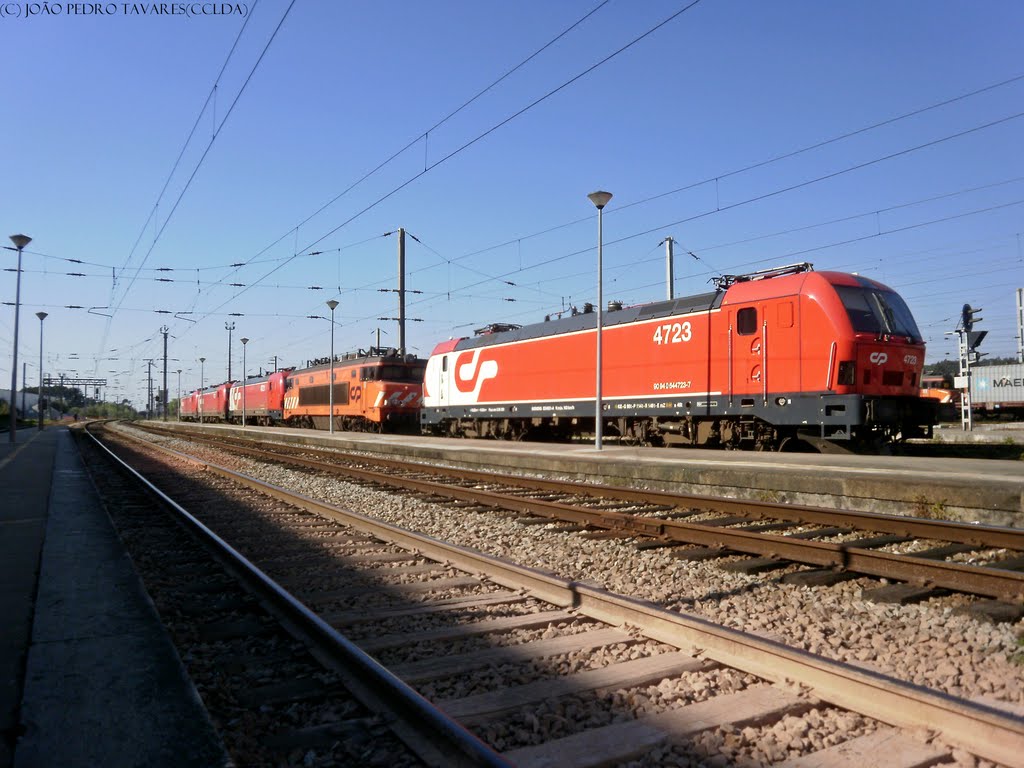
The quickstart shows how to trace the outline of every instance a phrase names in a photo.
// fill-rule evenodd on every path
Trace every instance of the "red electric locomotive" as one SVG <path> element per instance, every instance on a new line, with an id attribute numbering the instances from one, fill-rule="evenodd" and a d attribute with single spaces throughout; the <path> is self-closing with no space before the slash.
<path id="1" fill-rule="evenodd" d="M 198 392 L 191 392 L 181 397 L 179 404 L 179 419 L 186 421 L 198 421 Z"/>
<path id="2" fill-rule="evenodd" d="M 283 404 L 287 378 L 292 369 L 285 369 L 273 373 L 247 378 L 244 383 L 233 386 L 230 391 L 229 406 L 229 418 L 232 423 L 241 424 L 243 419 L 243 409 L 246 424 L 269 426 L 284 420 L 284 408 Z"/>
<path id="3" fill-rule="evenodd" d="M 808 263 L 720 279 L 711 293 L 609 311 L 603 318 L 602 415 L 604 433 L 633 443 L 793 449 L 840 444 L 872 447 L 882 441 L 930 434 L 934 408 L 918 395 L 924 360 L 924 341 L 905 302 L 887 286 L 857 275 L 814 271 Z M 594 432 L 596 314 L 588 312 L 531 326 L 490 327 L 478 336 L 438 344 L 427 364 L 421 425 L 434 434 L 520 438 L 566 437 Z"/>
<path id="4" fill-rule="evenodd" d="M 214 422 L 223 422 L 228 421 L 229 394 L 232 386 L 231 381 L 203 390 L 198 390 L 182 398 L 180 412 L 182 420 L 191 421 Z"/>
<path id="5" fill-rule="evenodd" d="M 422 403 L 422 383 L 425 361 L 408 355 L 402 356 L 394 349 L 372 348 L 335 357 L 333 368 L 334 379 L 333 411 L 336 429 L 350 431 L 394 432 L 416 430 L 418 410 Z M 285 423 L 291 426 L 329 429 L 330 397 L 329 383 L 331 368 L 330 357 L 312 362 L 309 368 L 292 372 L 288 375 L 283 405 Z"/>

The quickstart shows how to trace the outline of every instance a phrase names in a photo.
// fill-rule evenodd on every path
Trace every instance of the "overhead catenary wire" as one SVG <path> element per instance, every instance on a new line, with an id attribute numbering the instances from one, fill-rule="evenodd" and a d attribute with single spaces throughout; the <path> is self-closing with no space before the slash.
<path id="1" fill-rule="evenodd" d="M 286 237 L 294 232 L 297 236 L 299 229 L 304 226 L 354 189 L 373 176 L 393 161 L 443 125 L 456 115 L 564 37 L 606 5 L 611 0 L 604 0 L 553 38 L 497 78 L 462 104 L 404 145 L 314 211 L 268 246 L 259 252 L 253 259 L 247 260 L 244 264 L 256 263 L 254 259 L 282 241 Z M 302 250 L 309 251 L 313 244 Z M 295 255 L 301 253 L 296 246 Z"/>
<path id="2" fill-rule="evenodd" d="M 306 245 L 300 252 L 308 251 L 341 229 L 365 214 L 415 181 L 463 152 L 497 130 L 511 122 L 621 54 L 646 38 L 701 2 L 701 0 L 691 0 L 686 5 L 602 59 L 544 94 L 527 105 L 484 131 L 390 190 L 324 234 Z M 254 286 L 288 264 L 299 253 L 297 253 L 218 306 L 215 311 L 241 296 Z"/>
<path id="3" fill-rule="evenodd" d="M 920 144 L 894 152 L 807 180 L 792 184 L 739 201 L 636 232 L 605 242 L 605 247 L 622 243 L 641 237 L 664 231 L 670 227 L 674 227 L 758 202 L 825 181 L 893 159 L 913 153 L 1024 117 L 1024 113 L 1017 113 Z M 594 246 L 589 246 L 498 275 L 500 279 L 551 264 L 592 251 Z M 458 290 L 467 290 L 480 286 L 481 281 L 460 287 Z"/>
<path id="4" fill-rule="evenodd" d="M 703 253 L 703 250 L 699 251 L 702 253 Z M 1011 81 L 1004 81 L 1007 82 L 1013 82 Z M 355 290 L 354 288 L 353 290 Z M 994 87 L 994 86 L 993 85 L 993 87 Z M 767 161 L 766 160 L 766 162 L 767 162 Z M 499 278 L 499 280 L 500 280 L 500 279 Z"/>
<path id="5" fill-rule="evenodd" d="M 818 142 L 728 171 L 724 172 L 631 202 L 616 205 L 612 210 L 608 211 L 609 215 L 708 184 L 788 159 L 897 122 L 1024 80 L 1024 75 L 1017 75 L 929 105 L 846 132 Z M 459 256 L 456 260 L 468 258 L 511 245 L 515 243 L 552 233 L 561 229 L 589 221 L 591 217 L 583 217 L 549 227 L 542 230 L 479 249 Z"/>
<path id="6" fill-rule="evenodd" d="M 631 203 L 627 203 L 616 207 L 615 211 L 620 211 L 632 207 L 646 203 L 677 192 L 693 188 L 717 179 L 725 178 L 731 176 L 789 158 L 803 153 L 850 137 L 855 136 L 876 128 L 892 124 L 898 121 L 944 106 L 1014 83 L 1024 79 L 1024 75 L 1021 75 L 1003 80 L 939 102 L 904 113 L 898 116 L 886 119 L 839 135 L 826 140 L 821 141 L 793 151 L 785 153 L 730 171 L 722 173 L 712 177 L 664 192 L 653 195 Z M 515 239 L 481 249 L 450 259 L 446 259 L 446 263 L 454 263 L 466 258 L 528 239 L 552 232 L 558 229 L 587 220 L 585 219 L 580 219 L 558 225 L 538 232 L 525 235 Z M 237 267 L 242 266 L 242 264 L 234 263 L 230 265 L 205 266 L 181 268 L 150 268 L 159 271 L 167 271 L 184 269 L 187 270 L 211 270 L 223 268 L 226 266 Z M 309 254 L 298 254 L 297 256 L 283 257 L 279 259 L 272 259 L 261 262 L 251 260 L 243 264 L 262 263 L 270 263 L 274 261 L 286 261 L 291 259 L 311 255 Z M 66 259 L 66 261 L 73 263 L 86 264 L 94 266 L 108 266 L 78 259 Z M 368 239 L 346 246 L 341 247 L 348 248 L 367 242 L 375 238 L 368 238 Z M 603 3 L 582 18 L 586 18 L 604 5 Z M 494 82 L 498 82 L 516 69 L 514 68 Z M 517 66 L 520 66 L 538 53 L 536 52 Z M 281 239 L 296 230 L 293 229 L 281 237 Z M 256 255 L 260 255 L 268 249 L 265 249 Z M 455 110 L 455 112 L 449 113 L 449 117 L 459 110 Z M 582 19 L 572 26 L 578 25 L 583 19 Z M 1017 116 L 1012 116 L 1006 119 L 1012 119 Z M 917 148 L 913 148 L 906 151 L 912 151 Z M 544 47 L 548 47 L 551 43 L 550 42 Z M 466 104 L 470 103 L 472 99 L 466 102 Z M 565 34 L 564 32 L 559 37 Z"/>
<path id="7" fill-rule="evenodd" d="M 151 255 L 156 245 L 199 171 L 213 146 L 218 136 L 226 124 L 271 45 L 274 41 L 295 4 L 297 0 L 291 0 L 284 13 L 248 74 L 220 123 L 215 128 L 209 142 L 206 147 L 156 235 L 145 256 L 140 266 L 144 266 Z M 135 274 L 123 292 L 116 304 L 112 303 L 112 310 L 115 314 L 133 286 L 135 278 L 140 270 L 136 269 Z"/>
<path id="8" fill-rule="evenodd" d="M 205 113 L 227 67 L 249 22 L 255 13 L 259 0 L 254 0 L 253 5 L 246 17 L 223 63 L 187 137 L 178 155 L 136 240 L 125 262 L 121 268 L 122 272 L 128 266 L 150 222 L 156 214 L 160 203 Z"/>

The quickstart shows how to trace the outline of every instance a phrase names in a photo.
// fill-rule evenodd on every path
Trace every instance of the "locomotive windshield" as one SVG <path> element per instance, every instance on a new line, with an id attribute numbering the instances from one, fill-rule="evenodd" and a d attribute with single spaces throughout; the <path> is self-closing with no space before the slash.
<path id="1" fill-rule="evenodd" d="M 892 336 L 904 336 L 916 342 L 922 342 L 922 336 L 907 305 L 899 295 L 894 292 L 877 290 L 869 288 L 836 285 L 835 288 L 846 310 L 855 331 Z"/>

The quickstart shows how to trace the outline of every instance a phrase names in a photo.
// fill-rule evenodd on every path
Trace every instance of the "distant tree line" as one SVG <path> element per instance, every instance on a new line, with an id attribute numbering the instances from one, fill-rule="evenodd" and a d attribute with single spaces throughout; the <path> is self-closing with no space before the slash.
<path id="1" fill-rule="evenodd" d="M 959 361 L 946 359 L 932 364 L 925 365 L 924 375 L 935 376 L 954 376 L 959 374 Z M 996 357 L 994 358 L 985 359 L 978 365 L 1000 365 L 1015 364 L 1019 361 L 1014 357 Z"/>
<path id="2" fill-rule="evenodd" d="M 113 418 L 135 418 L 137 413 L 127 400 L 123 400 L 119 403 L 106 402 L 86 397 L 80 389 L 72 387 L 55 385 L 43 387 L 42 400 L 44 409 L 49 407 L 62 413 L 76 414 L 80 417 Z M 31 393 L 38 393 L 39 387 L 27 387 L 25 391 Z"/>

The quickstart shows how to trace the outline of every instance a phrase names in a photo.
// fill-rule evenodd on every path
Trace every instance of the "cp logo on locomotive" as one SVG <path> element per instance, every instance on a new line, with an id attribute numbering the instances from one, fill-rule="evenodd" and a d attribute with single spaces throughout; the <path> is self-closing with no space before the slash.
<path id="1" fill-rule="evenodd" d="M 888 357 L 887 353 L 883 352 L 872 352 L 869 357 L 870 362 L 877 365 L 881 365 L 888 361 Z"/>
<path id="2" fill-rule="evenodd" d="M 479 396 L 480 389 L 485 381 L 496 377 L 498 372 L 498 362 L 492 359 L 480 360 L 481 350 L 477 349 L 472 352 L 460 355 L 456 362 L 454 382 L 457 389 L 463 393 L 472 393 L 474 399 Z"/>

